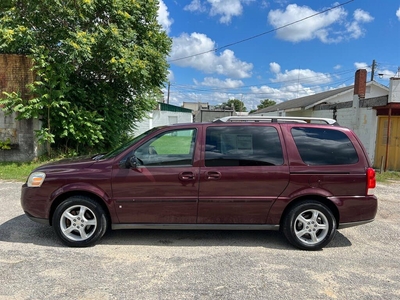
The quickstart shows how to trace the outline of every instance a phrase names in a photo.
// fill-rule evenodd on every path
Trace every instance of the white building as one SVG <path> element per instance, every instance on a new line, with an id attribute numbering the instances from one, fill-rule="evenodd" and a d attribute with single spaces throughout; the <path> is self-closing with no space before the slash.
<path id="1" fill-rule="evenodd" d="M 134 137 L 143 133 L 148 130 L 158 126 L 169 125 L 180 123 L 192 123 L 193 121 L 192 110 L 164 103 L 159 102 L 156 109 L 155 109 L 148 114 L 148 117 L 141 121 L 136 123 L 136 130 L 134 130 Z"/>

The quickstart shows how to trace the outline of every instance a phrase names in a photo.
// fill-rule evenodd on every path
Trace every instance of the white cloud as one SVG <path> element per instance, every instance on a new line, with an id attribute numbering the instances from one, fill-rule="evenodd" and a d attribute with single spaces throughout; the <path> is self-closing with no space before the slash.
<path id="1" fill-rule="evenodd" d="M 316 72 L 309 69 L 294 69 L 292 70 L 285 70 L 285 73 L 280 72 L 275 74 L 275 78 L 270 80 L 273 82 L 285 83 L 296 82 L 300 82 L 303 84 L 313 85 L 324 84 L 331 82 L 332 80 L 329 74 L 325 74 L 320 72 Z"/>
<path id="2" fill-rule="evenodd" d="M 281 69 L 280 65 L 278 64 L 279 63 L 273 62 L 269 64 L 270 66 L 270 68 L 271 72 L 275 73 L 279 73 Z"/>
<path id="3" fill-rule="evenodd" d="M 396 76 L 396 73 L 390 70 L 384 69 L 379 69 L 379 67 L 376 71 L 376 74 L 381 77 L 382 75 L 382 79 L 390 80 L 389 79 Z"/>
<path id="4" fill-rule="evenodd" d="M 235 80 L 228 78 L 223 81 L 217 78 L 210 77 L 206 77 L 200 84 L 200 85 L 212 87 L 225 88 L 236 88 L 240 87 L 244 85 L 242 81 L 240 80 Z"/>
<path id="5" fill-rule="evenodd" d="M 243 10 L 243 8 L 242 4 L 240 0 L 208 0 L 208 1 L 211 5 L 210 15 L 213 16 L 221 15 L 220 19 L 220 23 L 229 24 L 231 21 L 232 17 L 241 15 Z"/>
<path id="6" fill-rule="evenodd" d="M 375 19 L 367 12 L 360 9 L 356 9 L 353 14 L 353 22 L 344 22 L 347 14 L 343 7 L 339 7 L 320 14 L 316 11 L 306 6 L 299 6 L 295 4 L 289 4 L 284 11 L 280 9 L 269 11 L 268 18 L 269 23 L 277 29 L 277 37 L 283 40 L 294 42 L 306 41 L 314 39 L 318 39 L 324 43 L 337 43 L 350 38 L 357 39 L 364 35 L 365 31 L 362 27 L 362 24 L 371 22 Z M 299 20 L 303 20 L 297 23 L 290 24 Z M 279 28 L 289 24 L 289 26 L 279 29 Z"/>
<path id="7" fill-rule="evenodd" d="M 192 2 L 188 5 L 185 6 L 184 9 L 185 10 L 194 12 L 195 11 L 203 12 L 206 11 L 206 7 L 202 4 L 200 0 L 192 0 Z"/>
<path id="8" fill-rule="evenodd" d="M 270 65 L 270 70 L 274 73 L 275 77 L 271 81 L 274 85 L 278 84 L 282 85 L 278 88 L 272 87 L 268 85 L 263 85 L 259 87 L 251 87 L 251 91 L 256 99 L 264 99 L 268 98 L 277 102 L 278 103 L 284 101 L 315 94 L 323 91 L 324 89 L 320 87 L 326 85 L 333 81 L 330 75 L 308 69 L 297 69 L 281 71 L 281 67 L 277 62 L 272 62 Z"/>
<path id="9" fill-rule="evenodd" d="M 382 75 L 382 80 L 388 80 L 392 77 L 396 76 L 396 73 L 391 70 L 385 69 L 380 68 L 379 65 L 378 65 L 375 70 L 375 78 L 376 80 L 379 75 Z M 366 69 L 368 73 L 372 71 L 371 66 L 364 62 L 355 62 L 354 65 L 357 69 Z"/>
<path id="10" fill-rule="evenodd" d="M 339 64 L 333 67 L 335 69 L 333 70 L 338 70 L 342 68 L 343 67 Z"/>
<path id="11" fill-rule="evenodd" d="M 198 0 L 192 0 L 190 4 L 185 6 L 184 9 L 192 12 L 196 11 L 201 12 L 209 11 L 210 16 L 220 16 L 219 22 L 225 24 L 229 24 L 233 17 L 240 16 L 243 12 L 243 4 L 247 4 L 255 0 L 208 0 L 204 1 Z"/>
<path id="12" fill-rule="evenodd" d="M 399 8 L 396 12 L 396 15 L 398 18 L 400 22 L 400 6 Z"/>
<path id="13" fill-rule="evenodd" d="M 341 7 L 333 9 L 327 12 L 317 15 L 318 12 L 306 6 L 299 6 L 295 4 L 289 4 L 284 11 L 279 9 L 270 11 L 268 15 L 268 20 L 270 24 L 276 28 L 278 28 L 308 17 L 311 17 L 302 21 L 277 30 L 277 37 L 281 39 L 293 42 L 297 42 L 319 38 L 322 42 L 327 43 L 337 42 L 341 40 L 341 37 L 335 37 L 333 38 L 329 37 L 330 31 L 329 26 L 342 20 L 346 17 L 347 13 Z"/>
<path id="14" fill-rule="evenodd" d="M 355 39 L 357 39 L 362 36 L 364 35 L 364 31 L 361 26 L 360 24 L 363 23 L 367 23 L 373 21 L 374 18 L 367 12 L 364 11 L 360 9 L 357 9 L 354 13 L 354 21 L 352 22 L 347 25 L 347 30 L 351 37 Z"/>
<path id="15" fill-rule="evenodd" d="M 252 93 L 257 94 L 259 99 L 265 99 L 267 98 L 275 101 L 278 103 L 284 101 L 306 96 L 312 95 L 320 91 L 313 90 L 312 88 L 306 87 L 300 84 L 295 83 L 295 84 L 285 86 L 278 89 L 266 85 L 259 87 L 252 87 L 251 89 Z"/>
<path id="16" fill-rule="evenodd" d="M 357 22 L 361 22 L 366 23 L 373 21 L 374 18 L 367 12 L 364 11 L 360 9 L 356 9 L 356 11 L 354 13 L 354 18 Z"/>
<path id="17" fill-rule="evenodd" d="M 371 68 L 367 63 L 363 62 L 355 62 L 354 65 L 357 69 L 366 69 L 369 73 L 371 70 Z"/>
<path id="18" fill-rule="evenodd" d="M 174 74 L 172 70 L 168 70 L 167 79 L 169 82 L 173 82 L 174 80 Z"/>
<path id="19" fill-rule="evenodd" d="M 217 48 L 214 41 L 213 41 L 205 35 L 200 33 L 193 33 L 190 35 L 184 33 L 177 37 L 173 38 L 173 44 L 170 56 L 170 62 L 181 67 L 191 67 L 208 74 L 219 74 L 234 78 L 247 78 L 251 76 L 251 71 L 254 66 L 250 63 L 244 62 L 236 58 L 233 51 L 229 50 L 225 50 L 221 53 L 216 53 L 209 50 Z M 189 56 L 200 53 L 205 53 L 191 57 Z M 173 59 L 181 59 L 175 61 Z M 184 59 L 179 58 L 189 57 Z"/>
<path id="20" fill-rule="evenodd" d="M 190 93 L 186 92 L 182 92 L 174 90 L 174 86 L 171 87 L 171 92 L 169 100 L 169 103 L 177 106 L 181 106 L 185 102 L 200 102 L 207 103 L 210 105 L 217 105 L 227 101 L 234 98 L 238 99 L 242 99 L 249 111 L 252 107 L 251 103 L 250 105 L 245 102 L 245 97 L 244 99 L 242 94 L 235 93 L 217 92 L 202 94 L 194 92 Z M 164 94 L 166 94 L 168 90 L 163 89 Z"/>
<path id="21" fill-rule="evenodd" d="M 173 19 L 169 18 L 169 14 L 168 9 L 163 0 L 160 0 L 159 4 L 157 21 L 163 28 L 168 34 L 171 26 L 173 22 Z"/>
<path id="22" fill-rule="evenodd" d="M 262 0 L 261 3 L 261 8 L 264 8 L 265 9 L 269 7 L 270 5 L 268 1 L 264 0 Z"/>

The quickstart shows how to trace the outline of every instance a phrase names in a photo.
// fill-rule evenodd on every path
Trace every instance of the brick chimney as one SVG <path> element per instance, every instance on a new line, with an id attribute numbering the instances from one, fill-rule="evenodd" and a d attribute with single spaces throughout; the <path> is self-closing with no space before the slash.
<path id="1" fill-rule="evenodd" d="M 360 69 L 356 71 L 355 76 L 354 91 L 354 95 L 358 95 L 359 98 L 365 98 L 366 90 L 366 86 L 367 70 L 365 69 Z"/>

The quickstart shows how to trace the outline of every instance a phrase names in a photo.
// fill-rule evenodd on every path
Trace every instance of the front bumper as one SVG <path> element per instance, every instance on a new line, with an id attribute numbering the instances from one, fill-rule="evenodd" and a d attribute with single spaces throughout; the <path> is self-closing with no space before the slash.
<path id="1" fill-rule="evenodd" d="M 46 225 L 50 225 L 49 221 L 48 219 L 40 218 L 35 217 L 31 215 L 27 212 L 25 210 L 25 215 L 30 219 L 35 222 Z"/>

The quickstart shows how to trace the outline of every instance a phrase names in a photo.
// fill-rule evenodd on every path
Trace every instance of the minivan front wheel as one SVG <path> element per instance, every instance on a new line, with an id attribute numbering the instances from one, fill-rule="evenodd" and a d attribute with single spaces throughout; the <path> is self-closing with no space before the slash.
<path id="1" fill-rule="evenodd" d="M 283 232 L 289 242 L 298 248 L 305 250 L 319 250 L 328 244 L 333 238 L 336 232 L 336 220 L 331 211 L 324 205 L 316 201 L 306 201 L 294 206 L 287 214 L 283 223 Z"/>
<path id="2" fill-rule="evenodd" d="M 53 216 L 52 223 L 56 233 L 65 245 L 72 247 L 84 247 L 92 245 L 100 239 L 104 234 L 107 228 L 107 219 L 103 209 L 98 203 L 88 197 L 78 196 L 72 196 L 60 204 L 56 209 Z"/>

